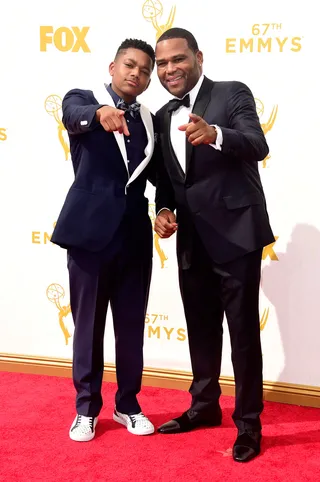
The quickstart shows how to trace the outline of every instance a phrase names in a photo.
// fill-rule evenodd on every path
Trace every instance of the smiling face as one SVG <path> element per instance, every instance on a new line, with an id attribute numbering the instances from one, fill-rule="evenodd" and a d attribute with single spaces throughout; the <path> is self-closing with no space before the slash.
<path id="1" fill-rule="evenodd" d="M 195 86 L 199 79 L 202 73 L 203 54 L 199 50 L 196 54 L 189 47 L 186 39 L 180 38 L 174 38 L 161 41 L 156 45 L 156 54 L 157 74 L 162 85 L 174 96 L 181 98 Z"/>
<path id="2" fill-rule="evenodd" d="M 129 48 L 119 52 L 115 60 L 110 64 L 109 71 L 112 78 L 112 89 L 126 102 L 131 102 L 135 100 L 137 96 L 147 89 L 149 84 L 153 66 L 151 58 L 146 53 L 141 50 L 133 48 Z"/>

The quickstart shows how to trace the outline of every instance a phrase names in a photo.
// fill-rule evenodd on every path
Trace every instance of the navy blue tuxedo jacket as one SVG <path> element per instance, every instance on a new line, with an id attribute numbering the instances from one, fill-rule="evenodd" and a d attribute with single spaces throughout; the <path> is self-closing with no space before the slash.
<path id="1" fill-rule="evenodd" d="M 117 132 L 107 133 L 96 119 L 96 111 L 103 105 L 114 105 L 112 98 L 103 85 L 100 93 L 102 104 L 98 102 L 92 91 L 75 89 L 67 93 L 62 102 L 63 117 L 62 121 L 69 135 L 71 155 L 75 178 L 70 188 L 59 216 L 51 240 L 52 242 L 64 248 L 76 247 L 91 251 L 99 251 L 107 247 L 119 227 L 125 213 L 131 210 L 134 214 L 137 223 L 136 227 L 138 231 L 140 222 L 151 231 L 150 221 L 148 215 L 148 200 L 144 195 L 147 178 L 155 185 L 156 160 L 158 153 L 155 143 L 155 137 L 156 131 L 153 117 L 147 108 L 141 104 L 141 117 L 146 130 L 148 141 L 145 151 L 145 157 L 133 173 L 129 175 L 124 135 Z"/>

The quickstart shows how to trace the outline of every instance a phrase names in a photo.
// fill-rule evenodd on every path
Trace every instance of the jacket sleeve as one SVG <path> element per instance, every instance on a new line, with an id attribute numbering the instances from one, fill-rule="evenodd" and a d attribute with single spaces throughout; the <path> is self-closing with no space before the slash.
<path id="1" fill-rule="evenodd" d="M 62 102 L 62 110 L 63 114 L 62 121 L 67 131 L 70 135 L 81 134 L 92 131 L 101 124 L 95 119 L 96 111 L 103 106 L 97 103 L 92 92 L 87 90 L 73 89 L 66 94 Z"/>
<path id="2" fill-rule="evenodd" d="M 257 115 L 255 102 L 252 94 L 250 90 L 245 84 L 238 82 L 232 82 L 230 88 L 227 103 L 227 109 L 229 121 L 229 128 L 221 127 L 223 138 L 222 149 L 222 153 L 242 159 L 246 159 L 250 161 L 261 161 L 267 156 L 269 149 Z"/>

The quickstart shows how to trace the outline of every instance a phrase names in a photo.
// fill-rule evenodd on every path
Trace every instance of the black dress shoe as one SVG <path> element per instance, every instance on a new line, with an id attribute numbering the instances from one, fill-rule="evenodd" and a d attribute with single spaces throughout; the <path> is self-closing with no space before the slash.
<path id="1" fill-rule="evenodd" d="M 204 426 L 208 426 L 212 427 L 221 425 L 222 417 L 220 406 L 219 408 L 214 414 L 209 417 L 205 417 L 201 414 L 192 410 L 191 409 L 185 412 L 179 417 L 172 420 L 160 426 L 157 430 L 159 433 L 166 434 L 182 433 L 191 431 L 199 427 Z"/>
<path id="2" fill-rule="evenodd" d="M 251 460 L 255 457 L 260 454 L 260 442 L 262 437 L 260 431 L 243 430 L 238 432 L 238 435 L 233 447 L 233 459 L 238 462 L 247 462 Z"/>

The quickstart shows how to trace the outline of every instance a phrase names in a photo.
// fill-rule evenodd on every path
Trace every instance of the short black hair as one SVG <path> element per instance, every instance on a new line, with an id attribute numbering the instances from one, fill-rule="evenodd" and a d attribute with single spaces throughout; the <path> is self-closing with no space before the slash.
<path id="1" fill-rule="evenodd" d="M 128 38 L 130 39 L 125 39 L 118 48 L 115 58 L 121 53 L 126 50 L 130 48 L 132 48 L 140 50 L 147 54 L 151 59 L 152 61 L 152 68 L 154 67 L 155 61 L 155 53 L 153 47 L 144 41 L 142 40 Z"/>
<path id="2" fill-rule="evenodd" d="M 157 44 L 162 41 L 170 39 L 174 39 L 178 38 L 185 39 L 187 42 L 189 49 L 190 49 L 195 53 L 199 52 L 198 44 L 195 38 L 191 32 L 182 28 L 171 28 L 166 31 L 161 35 L 157 41 Z"/>

